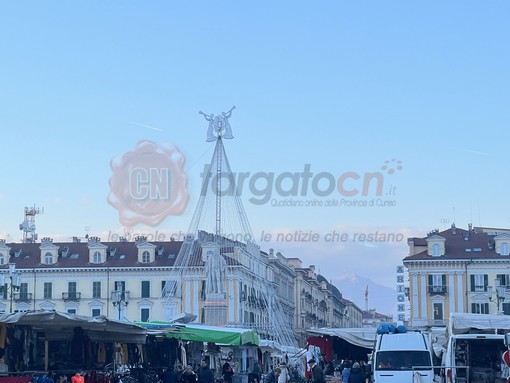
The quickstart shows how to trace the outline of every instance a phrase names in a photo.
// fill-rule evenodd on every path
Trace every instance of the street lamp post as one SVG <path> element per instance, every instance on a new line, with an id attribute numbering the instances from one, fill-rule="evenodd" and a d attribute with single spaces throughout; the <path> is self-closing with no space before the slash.
<path id="1" fill-rule="evenodd" d="M 494 298 L 496 299 L 497 311 L 499 314 L 500 312 L 500 304 L 504 303 L 506 291 L 506 286 L 502 286 L 500 283 L 500 279 L 496 277 L 495 282 L 495 290 L 494 292 L 492 286 L 487 286 L 487 290 L 489 294 L 489 301 L 491 301 L 492 302 Z M 494 293 L 494 297 L 493 296 Z"/>
<path id="2" fill-rule="evenodd" d="M 118 311 L 118 319 L 120 322 L 121 318 L 121 313 L 123 308 L 127 307 L 129 299 L 129 291 L 116 290 L 111 292 L 111 299 L 115 309 L 116 307 Z"/>
<path id="3" fill-rule="evenodd" d="M 21 286 L 20 279 L 20 273 L 16 271 L 16 265 L 13 263 L 9 263 L 9 267 L 7 275 L 6 275 L 9 280 L 7 283 L 4 279 L 4 284 L 0 288 L 0 293 L 6 293 L 10 301 L 10 313 L 14 312 L 13 311 L 13 299 L 15 291 L 19 291 Z"/>

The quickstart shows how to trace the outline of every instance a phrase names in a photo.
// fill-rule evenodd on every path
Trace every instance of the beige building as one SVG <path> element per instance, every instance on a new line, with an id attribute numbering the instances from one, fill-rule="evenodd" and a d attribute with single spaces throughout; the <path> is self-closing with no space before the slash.
<path id="1" fill-rule="evenodd" d="M 12 312 L 45 309 L 91 316 L 104 315 L 113 319 L 135 321 L 158 320 L 165 321 L 183 312 L 197 315 L 196 322 L 204 323 L 206 297 L 205 261 L 198 256 L 175 281 L 174 264 L 182 245 L 182 241 L 150 242 L 143 236 L 130 243 L 122 238 L 115 242 L 103 242 L 96 236 L 81 241 L 76 238 L 73 242 L 55 243 L 49 238 L 43 238 L 40 243 L 10 243 L 0 240 L 0 286 L 0 312 Z M 252 244 L 233 243 L 221 249 L 227 264 L 224 287 L 227 299 L 227 325 L 254 328 L 264 339 L 276 339 L 278 328 L 285 328 L 300 340 L 306 340 L 305 329 L 312 327 L 361 327 L 361 310 L 351 302 L 343 298 L 338 289 L 317 273 L 314 266 L 303 268 L 299 259 L 285 257 L 271 249 L 267 254 Z M 169 292 L 177 283 L 182 291 L 178 301 Z M 268 314 L 276 309 L 279 313 L 278 317 Z"/>
<path id="2" fill-rule="evenodd" d="M 510 314 L 510 303 L 507 299 L 507 292 L 510 288 L 510 234 L 503 229 L 472 228 L 470 224 L 467 230 L 457 228 L 453 224 L 449 229 L 442 231 L 434 230 L 425 237 L 408 239 L 409 255 L 402 261 L 409 274 L 408 296 L 410 305 L 409 325 L 417 326 L 424 325 L 444 325 L 452 312 L 468 313 L 499 313 Z"/>

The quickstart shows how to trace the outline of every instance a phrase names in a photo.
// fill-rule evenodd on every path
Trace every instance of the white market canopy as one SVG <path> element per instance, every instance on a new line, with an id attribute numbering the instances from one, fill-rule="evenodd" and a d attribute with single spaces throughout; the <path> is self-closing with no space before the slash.
<path id="1" fill-rule="evenodd" d="M 347 342 L 357 346 L 369 349 L 373 349 L 376 337 L 376 328 L 312 328 L 307 330 L 307 334 L 308 333 L 312 335 L 337 337 L 346 341 Z"/>
<path id="2" fill-rule="evenodd" d="M 482 332 L 495 332 L 498 330 L 503 330 L 510 331 L 510 317 L 502 314 L 483 314 L 461 313 L 451 313 L 449 323 L 448 334 L 461 334 L 475 331 Z"/>
<path id="3" fill-rule="evenodd" d="M 44 332 L 46 340 L 72 340 L 74 335 L 74 328 L 81 327 L 92 341 L 113 342 L 131 343 L 142 344 L 146 343 L 147 330 L 140 326 L 130 323 L 111 320 L 102 315 L 93 317 L 84 316 L 53 311 L 41 310 L 36 311 L 20 312 L 0 315 L 0 323 L 9 324 L 31 326 L 34 330 Z"/>

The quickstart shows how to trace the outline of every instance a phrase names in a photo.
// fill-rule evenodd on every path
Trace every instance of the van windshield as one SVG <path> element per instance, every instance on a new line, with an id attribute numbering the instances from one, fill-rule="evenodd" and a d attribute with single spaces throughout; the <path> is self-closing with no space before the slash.
<path id="1" fill-rule="evenodd" d="M 427 369 L 431 369 L 431 354 L 427 351 L 411 351 L 408 350 L 404 351 L 381 351 L 377 353 L 375 364 L 375 370 L 400 370 Z"/>

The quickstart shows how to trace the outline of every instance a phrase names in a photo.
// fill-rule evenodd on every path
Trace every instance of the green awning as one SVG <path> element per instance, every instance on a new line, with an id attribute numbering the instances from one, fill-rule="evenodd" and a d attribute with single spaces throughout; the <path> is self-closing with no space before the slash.
<path id="1" fill-rule="evenodd" d="M 195 324 L 180 324 L 160 322 L 136 322 L 136 324 L 145 327 L 153 334 L 161 334 L 168 338 L 172 338 L 189 341 L 197 341 L 214 343 L 222 345 L 240 346 L 241 345 L 250 345 L 259 346 L 260 339 L 257 333 L 250 329 L 210 326 Z"/>

